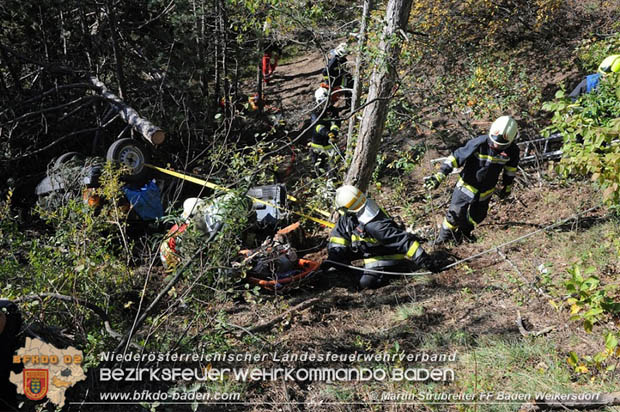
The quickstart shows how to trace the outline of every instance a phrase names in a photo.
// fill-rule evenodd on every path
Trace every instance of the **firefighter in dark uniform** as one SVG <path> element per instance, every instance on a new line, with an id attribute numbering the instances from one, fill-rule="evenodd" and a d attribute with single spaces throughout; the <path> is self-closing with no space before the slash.
<path id="1" fill-rule="evenodd" d="M 475 240 L 471 233 L 476 226 L 483 221 L 487 214 L 490 199 L 495 191 L 499 177 L 502 172 L 503 188 L 498 192 L 499 198 L 506 198 L 511 192 L 516 173 L 519 160 L 519 149 L 514 142 L 518 133 L 517 122 L 511 116 L 502 116 L 493 123 L 488 135 L 483 135 L 471 140 L 464 146 L 458 149 L 442 163 L 440 171 L 433 175 L 425 178 L 425 186 L 429 189 L 435 189 L 455 167 L 463 167 L 459 180 L 453 193 L 450 206 L 441 226 L 440 232 L 434 244 L 438 245 L 452 239 L 458 241 L 463 237 L 473 241 Z"/>
<path id="2" fill-rule="evenodd" d="M 18 347 L 19 341 L 18 336 L 21 328 L 22 320 L 21 315 L 16 305 L 11 301 L 0 299 L 0 411 L 17 411 L 18 405 L 16 395 L 16 386 L 9 381 L 10 372 L 20 373 L 21 365 L 13 364 L 13 356 Z"/>
<path id="3" fill-rule="evenodd" d="M 620 55 L 611 55 L 604 59 L 599 66 L 597 73 L 594 73 L 586 76 L 573 90 L 568 96 L 570 98 L 574 101 L 582 95 L 588 93 L 589 93 L 597 88 L 602 78 L 612 73 L 620 73 Z"/>
<path id="4" fill-rule="evenodd" d="M 339 87 L 347 88 L 350 76 L 347 70 L 346 64 L 347 62 L 346 43 L 341 43 L 334 49 L 329 52 L 327 66 L 323 69 L 322 74 L 324 83 L 328 85 L 333 90 Z"/>
<path id="5" fill-rule="evenodd" d="M 438 271 L 438 264 L 424 250 L 420 244 L 420 239 L 414 235 L 400 228 L 377 204 L 374 200 L 366 197 L 360 190 L 353 186 L 346 185 L 337 189 L 335 203 L 340 216 L 330 235 L 328 246 L 328 256 L 327 260 L 350 265 L 352 260 L 363 259 L 365 269 L 370 269 L 374 271 L 409 272 L 415 267 L 424 266 L 433 272 Z M 359 283 L 362 288 L 374 288 L 385 284 L 386 277 L 382 273 L 366 272 L 355 272 L 362 273 Z M 322 267 L 339 266 L 326 262 Z"/>
<path id="6" fill-rule="evenodd" d="M 323 175 L 331 169 L 334 162 L 330 162 L 337 154 L 336 147 L 340 126 L 340 122 L 337 109 L 330 105 L 321 116 L 323 109 L 323 105 L 326 101 L 328 96 L 328 91 L 322 87 L 315 90 L 315 100 L 318 106 L 311 115 L 311 124 L 313 124 L 311 142 L 308 144 L 311 152 L 311 159 L 316 177 Z"/>

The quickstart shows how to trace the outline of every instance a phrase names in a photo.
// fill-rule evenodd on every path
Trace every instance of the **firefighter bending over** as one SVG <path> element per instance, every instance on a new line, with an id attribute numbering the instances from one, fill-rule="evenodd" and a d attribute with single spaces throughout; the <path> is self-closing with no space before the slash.
<path id="1" fill-rule="evenodd" d="M 335 204 L 340 216 L 330 235 L 328 246 L 328 260 L 350 265 L 351 261 L 358 259 L 363 259 L 365 269 L 394 272 L 410 272 L 413 268 L 423 266 L 434 272 L 438 271 L 439 265 L 425 252 L 416 236 L 402 229 L 371 199 L 354 186 L 346 185 L 337 189 L 336 193 Z M 381 286 L 386 282 L 386 276 L 381 273 L 355 271 L 361 274 L 359 283 L 362 288 L 373 288 Z M 325 269 L 332 266 L 338 269 L 343 269 L 326 261 L 321 267 Z"/>
<path id="2" fill-rule="evenodd" d="M 474 138 L 458 149 L 443 162 L 440 171 L 433 175 L 425 178 L 425 186 L 429 189 L 435 189 L 455 167 L 463 167 L 459 180 L 454 190 L 448 211 L 443 221 L 439 235 L 435 241 L 435 246 L 450 240 L 460 241 L 464 237 L 472 242 L 476 240 L 471 232 L 486 217 L 490 200 L 495 190 L 500 175 L 503 171 L 503 188 L 497 193 L 501 199 L 506 198 L 511 192 L 516 173 L 519 160 L 519 149 L 514 142 L 518 133 L 518 127 L 516 122 L 511 116 L 501 116 L 493 123 L 488 134 Z"/>

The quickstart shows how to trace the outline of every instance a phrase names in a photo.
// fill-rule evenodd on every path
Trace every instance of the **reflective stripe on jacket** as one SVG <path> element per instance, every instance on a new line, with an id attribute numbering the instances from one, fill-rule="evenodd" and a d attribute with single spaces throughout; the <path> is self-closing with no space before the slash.
<path id="1" fill-rule="evenodd" d="M 463 166 L 458 186 L 465 192 L 474 196 L 478 195 L 480 200 L 486 200 L 492 195 L 497 184 L 501 173 L 504 186 L 511 186 L 515 178 L 520 155 L 518 146 L 514 143 L 503 151 L 495 151 L 487 144 L 487 135 L 482 135 L 469 141 L 463 146 L 454 151 L 442 164 L 441 171 L 447 176 L 454 168 Z"/>
<path id="2" fill-rule="evenodd" d="M 364 225 L 360 224 L 356 215 L 347 214 L 340 216 L 331 233 L 328 245 L 329 259 L 349 264 L 352 260 L 363 258 L 366 268 L 393 266 L 400 263 L 405 259 L 409 259 L 419 266 L 424 263 L 426 255 L 416 236 L 400 228 L 381 210 L 371 221 Z"/>

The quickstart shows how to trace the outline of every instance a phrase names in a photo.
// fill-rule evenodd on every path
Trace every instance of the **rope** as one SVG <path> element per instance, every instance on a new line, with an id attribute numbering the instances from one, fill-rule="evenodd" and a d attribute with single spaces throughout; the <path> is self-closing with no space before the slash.
<path id="1" fill-rule="evenodd" d="M 459 260 L 440 269 L 439 272 L 446 270 L 463 263 L 479 257 L 486 254 L 499 251 L 499 249 L 514 243 L 517 243 L 538 233 L 549 230 L 581 216 L 582 215 L 588 213 L 601 207 L 601 203 L 584 211 L 578 213 L 570 217 L 557 222 L 524 235 L 481 252 Z M 369 269 L 362 268 L 333 261 L 328 259 L 326 262 L 335 265 L 364 272 L 371 273 L 384 274 L 398 276 L 424 276 L 434 273 L 429 271 L 421 272 L 393 272 Z"/>
<path id="2" fill-rule="evenodd" d="M 230 191 L 231 189 L 191 176 L 181 173 L 162 168 L 149 164 L 145 164 L 145 166 L 166 174 L 200 185 L 208 187 L 215 190 L 226 191 Z M 327 227 L 331 228 L 335 227 L 334 223 L 299 212 L 287 209 L 269 202 L 250 196 L 246 196 L 256 202 L 263 204 L 291 213 L 320 224 Z M 327 214 L 328 212 L 323 211 L 310 207 L 310 209 L 321 213 L 322 214 Z M 291 196 L 287 196 L 288 200 L 297 201 L 297 199 Z"/>

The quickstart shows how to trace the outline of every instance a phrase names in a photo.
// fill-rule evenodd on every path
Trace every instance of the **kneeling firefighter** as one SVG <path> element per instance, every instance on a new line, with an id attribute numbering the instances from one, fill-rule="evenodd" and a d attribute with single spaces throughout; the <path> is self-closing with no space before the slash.
<path id="1" fill-rule="evenodd" d="M 424 250 L 420 244 L 420 239 L 399 227 L 377 204 L 374 200 L 369 198 L 354 186 L 346 185 L 337 189 L 336 193 L 335 204 L 340 216 L 330 235 L 328 246 L 328 260 L 349 265 L 355 259 L 363 259 L 365 269 L 372 269 L 362 273 L 359 281 L 361 288 L 378 287 L 384 284 L 386 279 L 385 275 L 373 271 L 406 272 L 411 271 L 412 266 L 419 267 L 423 266 L 434 272 L 438 271 L 440 266 Z M 339 267 L 326 261 L 321 268 Z"/>

